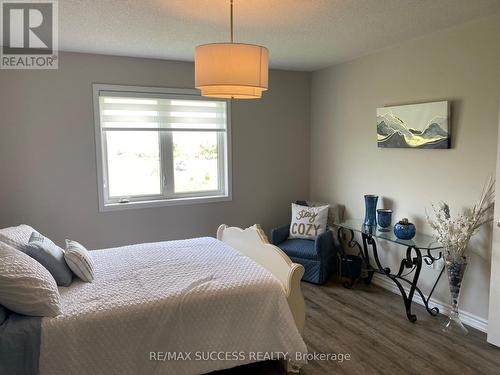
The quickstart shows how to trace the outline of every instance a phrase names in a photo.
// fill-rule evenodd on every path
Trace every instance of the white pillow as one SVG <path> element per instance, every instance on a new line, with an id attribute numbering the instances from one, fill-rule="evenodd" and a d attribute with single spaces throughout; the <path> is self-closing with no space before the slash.
<path id="1" fill-rule="evenodd" d="M 55 281 L 51 274 L 38 262 L 29 256 L 0 241 L 0 304 L 10 310 L 21 314 L 33 316 L 46 316 L 51 317 L 59 315 L 61 313 L 59 292 Z"/>
<path id="2" fill-rule="evenodd" d="M 20 224 L 22 225 L 0 229 L 0 241 L 5 243 L 21 251 L 25 252 L 25 246 L 27 246 L 29 242 L 30 237 L 33 232 L 38 232 L 29 226 L 24 224 Z"/>
<path id="3" fill-rule="evenodd" d="M 313 240 L 320 234 L 324 233 L 326 230 L 329 206 L 310 207 L 299 205 L 292 203 L 292 218 L 290 228 L 289 238 L 309 239 Z"/>
<path id="4" fill-rule="evenodd" d="M 322 202 L 310 201 L 306 201 L 307 205 L 309 206 L 316 207 L 328 205 L 329 209 L 328 210 L 328 215 L 327 226 L 330 227 L 334 225 L 335 223 L 339 223 L 343 221 L 345 208 L 343 205 L 338 204 L 334 204 Z"/>
<path id="5" fill-rule="evenodd" d="M 85 247 L 78 242 L 66 239 L 66 249 L 64 257 L 68 266 L 72 270 L 74 274 L 82 280 L 86 282 L 92 282 L 94 278 L 94 266 L 93 261 L 89 253 Z"/>

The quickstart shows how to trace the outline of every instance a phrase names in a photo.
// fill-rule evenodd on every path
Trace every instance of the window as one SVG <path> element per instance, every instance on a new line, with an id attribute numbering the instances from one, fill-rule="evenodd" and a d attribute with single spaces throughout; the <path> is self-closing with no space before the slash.
<path id="1" fill-rule="evenodd" d="M 101 211 L 138 207 L 145 207 L 226 200 L 230 200 L 229 117 L 229 104 L 226 100 L 201 97 L 196 90 L 150 88 L 95 84 L 94 89 L 97 158 L 98 162 L 99 201 Z"/>

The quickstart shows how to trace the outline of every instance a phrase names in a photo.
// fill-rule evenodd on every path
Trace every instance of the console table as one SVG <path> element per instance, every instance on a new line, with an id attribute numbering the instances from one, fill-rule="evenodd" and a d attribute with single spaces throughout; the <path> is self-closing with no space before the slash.
<path id="1" fill-rule="evenodd" d="M 442 258 L 442 246 L 430 236 L 417 233 L 413 240 L 401 240 L 394 235 L 392 227 L 382 232 L 378 226 L 365 226 L 362 220 L 348 220 L 335 224 L 340 241 L 352 249 L 357 248 L 362 259 L 367 273 L 365 283 L 370 284 L 374 273 L 382 274 L 394 282 L 402 295 L 407 317 L 412 323 L 418 319 L 412 312 L 412 303 L 415 292 L 419 294 L 429 315 L 435 316 L 440 312 L 437 307 L 429 308 L 429 301 L 444 271 L 443 267 L 433 286 L 427 299 L 417 285 L 422 265 L 422 259 L 428 266 Z M 407 248 L 403 255 L 397 272 L 393 273 L 389 267 L 383 267 L 378 257 L 376 239 L 383 239 Z M 354 233 L 360 233 L 362 240 L 362 246 L 356 241 Z M 372 255 L 375 265 L 372 265 L 369 250 L 371 246 Z M 410 286 L 408 291 L 402 286 L 406 284 Z"/>

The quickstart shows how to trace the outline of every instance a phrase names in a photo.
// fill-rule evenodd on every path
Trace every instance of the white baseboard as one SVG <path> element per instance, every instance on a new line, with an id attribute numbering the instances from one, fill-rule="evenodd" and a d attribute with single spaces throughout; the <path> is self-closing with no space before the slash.
<path id="1" fill-rule="evenodd" d="M 462 310 L 460 310 L 460 315 L 463 323 L 469 326 L 477 329 L 483 332 L 487 332 L 488 324 L 488 320 L 482 318 L 475 315 Z M 388 278 L 380 274 L 375 273 L 372 281 L 375 285 L 399 295 L 400 292 L 397 286 Z M 430 298 L 430 307 L 436 307 L 440 309 L 440 313 L 447 315 L 452 310 L 450 305 L 434 299 L 435 298 Z M 412 300 L 420 305 L 424 305 L 424 304 L 417 292 Z M 403 288 L 408 292 L 409 288 L 406 286 Z M 427 298 L 427 295 L 424 296 Z"/>

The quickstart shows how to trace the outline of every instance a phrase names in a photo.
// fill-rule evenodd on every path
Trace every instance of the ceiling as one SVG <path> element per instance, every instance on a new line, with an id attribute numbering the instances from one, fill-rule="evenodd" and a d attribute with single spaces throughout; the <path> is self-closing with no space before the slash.
<path id="1" fill-rule="evenodd" d="M 500 12 L 500 0 L 234 0 L 235 41 L 265 45 L 270 51 L 270 65 L 275 68 L 312 71 L 354 58 L 428 33 L 477 18 Z M 192 61 L 195 46 L 199 44 L 229 40 L 229 0 L 59 0 L 59 50 Z"/>

